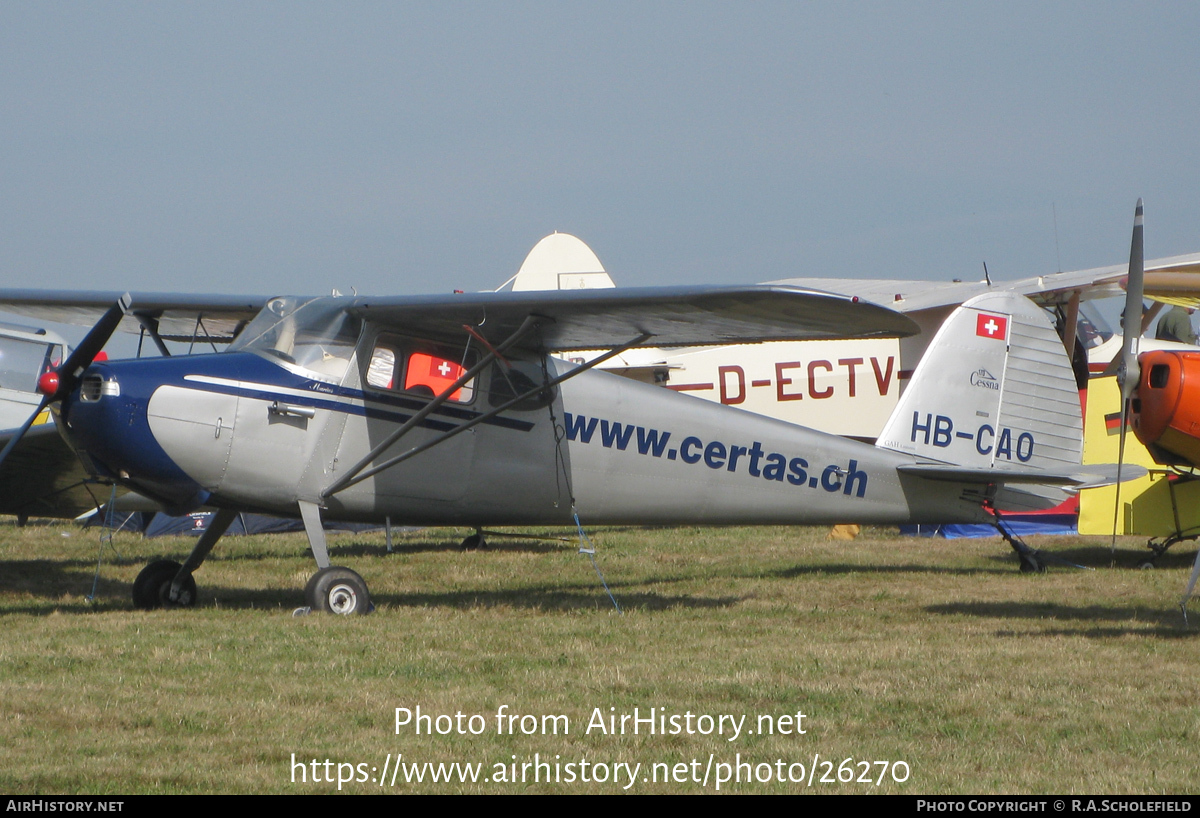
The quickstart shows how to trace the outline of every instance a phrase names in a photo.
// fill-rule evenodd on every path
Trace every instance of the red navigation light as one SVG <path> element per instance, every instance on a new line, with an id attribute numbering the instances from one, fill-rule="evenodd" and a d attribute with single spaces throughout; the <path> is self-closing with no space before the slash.
<path id="1" fill-rule="evenodd" d="M 109 360 L 109 358 L 106 352 L 102 350 L 103 351 L 98 352 L 92 362 L 105 362 Z"/>
<path id="2" fill-rule="evenodd" d="M 60 381 L 57 371 L 53 370 L 49 370 L 41 375 L 38 381 L 37 386 L 38 391 L 44 395 L 49 396 L 55 395 L 59 389 Z"/>

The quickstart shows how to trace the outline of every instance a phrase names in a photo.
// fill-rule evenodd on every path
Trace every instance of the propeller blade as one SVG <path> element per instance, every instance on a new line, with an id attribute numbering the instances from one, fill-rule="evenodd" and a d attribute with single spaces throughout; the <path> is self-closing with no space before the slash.
<path id="1" fill-rule="evenodd" d="M 1137 202 L 1131 246 L 1125 308 L 1123 315 L 1123 340 L 1120 363 L 1117 375 L 1123 401 L 1129 401 L 1138 379 L 1138 343 L 1140 335 L 1143 305 L 1144 279 L 1143 244 L 1143 204 L 1141 198 Z"/>
<path id="2" fill-rule="evenodd" d="M 42 398 L 38 406 L 21 427 L 13 435 L 0 453 L 0 467 L 4 462 L 12 451 L 23 437 L 39 415 L 44 411 L 51 401 L 53 397 L 47 395 Z"/>
<path id="3" fill-rule="evenodd" d="M 1120 506 L 1121 476 L 1132 395 L 1137 385 L 1140 375 L 1138 356 L 1143 307 L 1144 275 L 1143 225 L 1144 219 L 1143 200 L 1139 198 L 1136 205 L 1130 255 L 1128 279 L 1126 287 L 1126 302 L 1123 314 L 1123 342 L 1117 376 L 1121 397 L 1121 421 L 1112 531 L 1111 552 L 1115 561 L 1115 543 Z"/>

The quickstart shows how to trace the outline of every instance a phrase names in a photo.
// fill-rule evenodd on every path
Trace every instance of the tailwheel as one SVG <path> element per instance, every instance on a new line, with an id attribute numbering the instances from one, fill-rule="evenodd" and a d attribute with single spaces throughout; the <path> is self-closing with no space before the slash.
<path id="1" fill-rule="evenodd" d="M 182 566 L 177 562 L 169 560 L 157 560 L 144 567 L 135 580 L 132 590 L 132 599 L 135 608 L 142 610 L 151 610 L 159 608 L 190 607 L 194 605 L 197 594 L 197 587 L 194 579 L 190 573 L 184 575 L 178 592 L 174 598 L 170 597 L 172 585 Z"/>
<path id="2" fill-rule="evenodd" d="M 468 536 L 463 540 L 460 547 L 464 551 L 473 551 L 487 548 L 487 543 L 482 530 L 477 529 L 476 533 Z"/>
<path id="3" fill-rule="evenodd" d="M 366 615 L 374 610 L 365 581 L 355 572 L 347 568 L 334 566 L 322 569 L 312 576 L 305 589 L 306 602 L 312 610 L 341 615 Z"/>
<path id="4" fill-rule="evenodd" d="M 1020 561 L 1020 571 L 1023 573 L 1044 573 L 1047 567 L 1039 552 L 1032 550 L 1025 552 L 1018 552 L 1018 556 Z"/>

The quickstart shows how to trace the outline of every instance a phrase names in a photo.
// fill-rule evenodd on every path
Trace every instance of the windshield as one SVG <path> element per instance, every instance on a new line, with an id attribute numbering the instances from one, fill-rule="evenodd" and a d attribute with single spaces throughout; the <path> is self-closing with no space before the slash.
<path id="1" fill-rule="evenodd" d="M 345 374 L 361 328 L 360 320 L 345 313 L 346 300 L 329 297 L 302 299 L 294 297 L 272 298 L 231 345 L 230 351 L 249 351 L 267 355 L 305 369 L 325 380 L 340 381 Z"/>

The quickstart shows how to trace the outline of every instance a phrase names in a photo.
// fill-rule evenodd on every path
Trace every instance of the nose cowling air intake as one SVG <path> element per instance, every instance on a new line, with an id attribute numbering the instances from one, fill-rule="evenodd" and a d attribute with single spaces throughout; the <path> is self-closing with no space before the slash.
<path id="1" fill-rule="evenodd" d="M 1131 418 L 1131 425 L 1138 439 L 1156 455 L 1167 454 L 1170 461 L 1200 466 L 1200 358 L 1200 352 L 1183 352 L 1172 350 L 1157 350 L 1140 355 L 1140 375 Z"/>
<path id="2" fill-rule="evenodd" d="M 63 398 L 61 413 L 67 434 L 74 446 L 88 457 L 104 477 L 118 478 L 129 471 L 126 461 L 133 448 L 126 438 L 125 429 L 136 419 L 136 412 L 128 399 L 122 400 L 120 382 L 107 364 L 90 366 L 79 379 L 76 388 Z"/>

